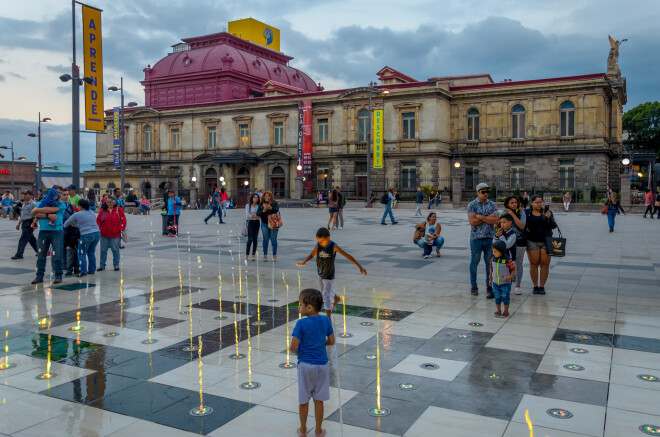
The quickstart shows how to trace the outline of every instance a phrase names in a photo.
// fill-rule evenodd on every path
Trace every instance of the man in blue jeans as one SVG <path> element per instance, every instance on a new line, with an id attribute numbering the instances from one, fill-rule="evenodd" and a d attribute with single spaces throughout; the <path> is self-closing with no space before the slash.
<path id="1" fill-rule="evenodd" d="M 42 283 L 44 277 L 48 251 L 51 250 L 52 267 L 55 278 L 53 283 L 57 284 L 62 282 L 63 267 L 63 217 L 66 204 L 59 199 L 59 191 L 55 188 L 51 188 L 47 194 L 38 204 L 36 208 L 32 209 L 32 217 L 39 217 L 39 225 L 40 229 L 37 240 L 39 250 L 37 261 L 37 271 L 35 279 L 30 283 L 34 284 Z"/>
<path id="2" fill-rule="evenodd" d="M 393 225 L 398 223 L 394 218 L 393 214 L 392 213 L 392 206 L 393 202 L 395 199 L 395 197 L 393 193 L 393 188 L 389 188 L 387 195 L 388 196 L 388 200 L 382 218 L 381 223 L 382 225 L 386 225 L 385 221 L 388 213 L 392 224 Z"/>
<path id="3" fill-rule="evenodd" d="M 219 223 L 223 223 L 223 218 L 222 220 L 223 215 L 221 203 L 221 196 L 219 188 L 215 188 L 214 192 L 212 196 L 212 201 L 210 206 L 212 211 L 211 214 L 204 219 L 205 224 L 208 224 L 209 219 L 217 214 L 219 219 Z"/>
<path id="4" fill-rule="evenodd" d="M 498 224 L 499 219 L 496 204 L 489 200 L 489 186 L 485 183 L 481 183 L 476 186 L 477 198 L 469 203 L 467 212 L 470 226 L 471 226 L 470 239 L 471 258 L 470 267 L 471 295 L 478 296 L 477 273 L 477 268 L 483 253 L 485 268 L 485 279 L 487 290 L 487 299 L 492 299 L 494 296 L 492 288 L 489 283 L 490 265 L 490 261 L 492 257 L 492 247 L 494 235 L 493 225 Z"/>

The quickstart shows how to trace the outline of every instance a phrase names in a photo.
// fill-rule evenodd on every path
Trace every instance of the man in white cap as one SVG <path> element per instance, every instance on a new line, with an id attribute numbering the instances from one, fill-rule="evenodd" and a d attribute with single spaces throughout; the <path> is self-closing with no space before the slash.
<path id="1" fill-rule="evenodd" d="M 494 296 L 492 288 L 489 284 L 490 265 L 490 261 L 492 257 L 492 246 L 494 235 L 494 231 L 493 226 L 498 224 L 499 218 L 496 204 L 489 200 L 490 189 L 487 183 L 481 183 L 476 186 L 477 198 L 468 204 L 468 217 L 471 228 L 470 239 L 471 258 L 470 267 L 471 294 L 475 296 L 478 295 L 477 275 L 477 268 L 483 252 L 485 268 L 485 278 L 487 290 L 487 299 L 492 299 Z"/>

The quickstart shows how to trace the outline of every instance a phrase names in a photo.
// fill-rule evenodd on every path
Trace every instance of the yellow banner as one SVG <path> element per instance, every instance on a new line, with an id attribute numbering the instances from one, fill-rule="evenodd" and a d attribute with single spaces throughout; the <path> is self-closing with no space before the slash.
<path id="1" fill-rule="evenodd" d="M 373 110 L 373 130 L 372 128 L 373 135 L 373 168 L 383 168 L 384 155 L 383 126 L 383 110 Z"/>
<path id="2" fill-rule="evenodd" d="M 84 76 L 91 78 L 93 82 L 89 84 L 85 82 L 85 109 L 86 107 L 85 125 L 87 130 L 104 131 L 103 81 L 102 52 L 101 11 L 87 6 L 82 6 L 83 26 L 84 62 Z"/>

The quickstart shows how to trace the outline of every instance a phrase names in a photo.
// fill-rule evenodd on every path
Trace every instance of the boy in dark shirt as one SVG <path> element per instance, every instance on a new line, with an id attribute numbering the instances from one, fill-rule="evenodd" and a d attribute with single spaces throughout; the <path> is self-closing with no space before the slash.
<path id="1" fill-rule="evenodd" d="M 299 411 L 301 427 L 297 430 L 298 436 L 306 436 L 307 431 L 306 427 L 310 398 L 313 398 L 314 402 L 316 425 L 316 435 L 321 436 L 326 433 L 321 427 L 324 414 L 324 407 L 323 402 L 329 400 L 330 396 L 329 389 L 330 374 L 326 346 L 332 346 L 335 342 L 334 332 L 330 320 L 319 313 L 324 300 L 320 291 L 315 289 L 304 289 L 299 296 L 299 311 L 302 318 L 298 320 L 294 329 L 290 346 L 290 351 L 298 356 L 297 372 L 298 376 Z"/>
<path id="2" fill-rule="evenodd" d="M 363 275 L 367 276 L 367 271 L 349 254 L 343 250 L 335 243 L 330 238 L 330 233 L 327 228 L 323 227 L 318 229 L 316 236 L 318 243 L 308 257 L 301 263 L 297 263 L 296 266 L 303 267 L 315 256 L 317 256 L 317 270 L 319 277 L 319 282 L 322 290 L 324 305 L 328 318 L 331 318 L 331 314 L 337 304 L 341 299 L 335 294 L 332 288 L 335 276 L 335 259 L 336 253 L 339 253 L 358 267 Z"/>

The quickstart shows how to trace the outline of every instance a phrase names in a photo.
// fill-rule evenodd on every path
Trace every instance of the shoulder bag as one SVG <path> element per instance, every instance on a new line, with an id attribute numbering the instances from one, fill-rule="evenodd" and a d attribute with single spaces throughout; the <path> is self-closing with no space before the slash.
<path id="1" fill-rule="evenodd" d="M 426 222 L 423 222 L 415 226 L 415 230 L 413 238 L 414 243 L 417 244 L 420 239 L 424 237 L 425 233 Z"/>
<path id="2" fill-rule="evenodd" d="M 241 236 L 246 237 L 248 236 L 248 222 L 246 219 L 245 224 L 243 230 L 241 232 Z"/>
<path id="3" fill-rule="evenodd" d="M 271 229 L 277 229 L 281 228 L 283 224 L 282 221 L 279 211 L 275 213 L 268 215 L 268 228 Z"/>
<path id="4" fill-rule="evenodd" d="M 558 227 L 557 228 L 559 236 L 555 237 L 552 235 L 546 237 L 546 250 L 548 255 L 558 257 L 564 257 L 566 252 L 566 239 L 562 237 L 562 233 Z"/>

